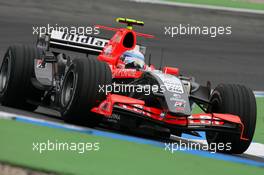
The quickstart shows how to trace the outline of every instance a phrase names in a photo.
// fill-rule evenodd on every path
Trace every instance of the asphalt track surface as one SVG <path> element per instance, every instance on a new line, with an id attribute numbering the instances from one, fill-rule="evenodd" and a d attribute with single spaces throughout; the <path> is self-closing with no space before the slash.
<path id="1" fill-rule="evenodd" d="M 264 65 L 264 35 L 263 31 L 264 25 L 264 15 L 259 15 L 227 12 L 201 9 L 194 9 L 179 7 L 173 7 L 164 5 L 146 4 L 123 1 L 111 0 L 88 0 L 84 1 L 78 0 L 74 1 L 66 0 L 55 0 L 40 1 L 30 0 L 24 1 L 20 0 L 6 1 L 0 0 L 0 54 L 1 60 L 7 47 L 12 44 L 19 43 L 33 44 L 37 37 L 32 35 L 32 26 L 46 26 L 48 23 L 52 25 L 58 24 L 62 26 L 91 26 L 95 24 L 99 24 L 117 27 L 121 25 L 114 22 L 115 17 L 129 17 L 144 20 L 146 24 L 144 28 L 137 27 L 138 31 L 155 35 L 158 38 L 153 40 L 147 39 L 141 43 L 148 47 L 148 53 L 152 53 L 152 62 L 158 67 L 160 63 L 161 51 L 162 47 L 164 50 L 164 65 L 178 66 L 182 73 L 191 76 L 195 76 L 197 81 L 203 84 L 209 79 L 214 87 L 220 83 L 237 83 L 244 84 L 255 90 L 264 90 L 264 73 L 263 69 Z M 164 34 L 164 26 L 175 26 L 179 24 L 188 24 L 200 26 L 232 26 L 232 35 L 213 38 L 202 36 L 187 36 L 172 38 Z M 1 106 L 0 111 L 11 112 L 61 122 L 59 117 L 54 116 L 54 112 L 42 108 L 38 110 L 41 113 L 31 113 L 24 111 L 17 111 L 11 108 L 6 108 Z M 51 115 L 41 114 L 43 113 L 48 113 Z M 105 34 L 109 37 L 109 32 Z"/>
<path id="2" fill-rule="evenodd" d="M 164 48 L 164 64 L 179 67 L 182 73 L 188 75 L 196 77 L 197 81 L 203 84 L 208 80 L 212 81 L 212 85 L 215 86 L 220 83 L 236 83 L 245 84 L 255 90 L 264 90 L 264 83 L 263 79 L 264 75 L 264 35 L 263 31 L 264 25 L 264 15 L 258 15 L 199 9 L 194 9 L 161 5 L 149 4 L 112 0 L 88 0 L 84 1 L 56 0 L 39 1 L 29 0 L 25 1 L 19 0 L 14 0 L 10 1 L 0 1 L 0 53 L 2 57 L 6 48 L 11 44 L 18 43 L 31 43 L 36 40 L 36 36 L 32 35 L 32 26 L 45 26 L 49 24 L 85 26 L 90 26 L 96 24 L 100 24 L 110 26 L 122 26 L 113 20 L 117 17 L 127 17 L 145 20 L 145 28 L 137 27 L 138 30 L 145 33 L 153 34 L 159 39 L 155 40 L 145 39 L 142 43 L 148 46 L 148 51 L 152 53 L 152 59 L 154 64 L 158 66 L 160 62 L 161 52 L 161 48 Z M 202 26 L 232 26 L 232 35 L 213 38 L 202 36 L 185 36 L 172 38 L 165 34 L 164 26 L 175 26 L 180 24 L 188 24 Z"/>

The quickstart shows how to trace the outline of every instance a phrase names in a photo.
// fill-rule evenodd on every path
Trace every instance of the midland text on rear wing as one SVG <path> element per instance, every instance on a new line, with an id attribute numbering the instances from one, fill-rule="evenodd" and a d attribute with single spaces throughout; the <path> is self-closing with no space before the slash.
<path id="1" fill-rule="evenodd" d="M 45 50 L 49 50 L 51 48 L 60 49 L 77 52 L 90 54 L 95 55 L 99 55 L 102 51 L 109 41 L 109 39 L 96 37 L 89 35 L 84 35 L 67 33 L 55 30 L 53 30 L 50 34 L 46 34 L 39 37 L 37 43 L 37 47 Z M 146 53 L 146 46 L 136 45 L 136 49 L 137 49 L 144 54 Z"/>

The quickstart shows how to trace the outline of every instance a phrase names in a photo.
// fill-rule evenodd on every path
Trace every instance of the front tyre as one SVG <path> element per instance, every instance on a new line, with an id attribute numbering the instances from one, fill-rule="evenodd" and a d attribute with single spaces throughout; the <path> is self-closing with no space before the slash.
<path id="1" fill-rule="evenodd" d="M 241 85 L 229 84 L 221 84 L 215 88 L 211 96 L 210 101 L 212 105 L 207 112 L 220 113 L 226 113 L 235 115 L 240 116 L 241 121 L 244 125 L 244 136 L 249 140 L 241 140 L 239 134 L 234 134 L 218 132 L 206 132 L 206 136 L 208 144 L 215 143 L 217 144 L 222 143 L 226 144 L 231 142 L 231 149 L 222 151 L 228 153 L 240 154 L 246 151 L 250 144 L 252 140 L 254 134 L 256 122 L 256 101 L 253 93 L 250 89 L 246 87 Z"/>

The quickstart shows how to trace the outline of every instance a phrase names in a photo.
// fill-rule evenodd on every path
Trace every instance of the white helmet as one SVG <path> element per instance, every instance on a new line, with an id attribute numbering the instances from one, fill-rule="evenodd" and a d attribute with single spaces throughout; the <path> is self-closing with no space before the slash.
<path id="1" fill-rule="evenodd" d="M 121 58 L 122 58 L 126 66 L 126 68 L 143 68 L 145 64 L 144 60 L 145 60 L 144 56 L 140 51 L 136 50 L 130 50 L 125 52 L 124 52 Z"/>

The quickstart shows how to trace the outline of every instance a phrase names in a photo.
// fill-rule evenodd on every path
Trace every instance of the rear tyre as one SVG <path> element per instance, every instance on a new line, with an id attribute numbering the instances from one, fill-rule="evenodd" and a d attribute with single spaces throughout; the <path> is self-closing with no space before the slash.
<path id="1" fill-rule="evenodd" d="M 240 154 L 246 151 L 250 144 L 252 140 L 254 134 L 256 122 L 256 101 L 253 92 L 248 88 L 244 86 L 231 84 L 226 85 L 222 84 L 215 88 L 212 94 L 210 99 L 212 106 L 208 112 L 221 113 L 227 113 L 236 115 L 240 116 L 241 121 L 244 125 L 244 136 L 249 140 L 241 140 L 239 134 L 234 134 L 218 132 L 206 132 L 206 136 L 208 144 L 215 143 L 217 144 L 222 143 L 226 144 L 231 142 L 231 149 L 225 150 L 217 150 L 220 152 L 232 153 L 236 154 Z"/>
<path id="2" fill-rule="evenodd" d="M 84 58 L 82 59 L 74 59 L 72 64 L 70 65 L 63 82 L 60 99 L 61 103 L 61 114 L 63 118 L 66 122 L 77 124 L 85 125 L 94 126 L 100 121 L 100 116 L 94 114 L 89 111 L 96 106 L 106 98 L 106 94 L 99 88 L 111 84 L 112 80 L 112 75 L 109 66 L 105 63 L 93 58 Z"/>
<path id="3" fill-rule="evenodd" d="M 40 101 L 43 92 L 39 90 L 34 87 L 31 82 L 31 78 L 35 76 L 34 69 L 34 60 L 38 55 L 37 49 L 34 47 L 22 45 L 13 45 L 15 46 L 10 46 L 5 54 L 0 70 L 0 101 L 2 105 L 12 107 L 33 111 L 38 107 L 38 105 L 29 103 L 28 100 L 36 101 Z"/>

